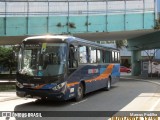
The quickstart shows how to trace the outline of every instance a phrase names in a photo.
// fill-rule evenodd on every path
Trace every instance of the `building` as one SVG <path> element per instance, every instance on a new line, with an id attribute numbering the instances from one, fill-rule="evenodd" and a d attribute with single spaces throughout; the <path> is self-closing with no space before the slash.
<path id="1" fill-rule="evenodd" d="M 131 67 L 131 51 L 128 51 L 127 48 L 122 48 L 121 50 L 120 48 L 121 63 L 121 65 L 128 67 Z M 149 59 L 149 56 L 154 56 L 155 53 L 155 59 L 160 59 L 160 50 L 156 50 L 158 49 L 154 50 L 149 50 L 141 51 L 141 59 L 138 61 L 147 60 Z M 105 45 L 111 47 L 116 48 L 116 45 L 114 41 L 99 41 L 98 43 L 103 44 L 107 44 Z"/>
<path id="2" fill-rule="evenodd" d="M 160 0 L 157 0 L 157 8 L 159 15 L 160 18 Z"/>
<path id="3" fill-rule="evenodd" d="M 121 61 L 121 65 L 128 67 L 132 66 L 131 65 L 131 51 L 128 51 L 127 48 L 124 48 L 120 50 Z M 156 56 L 154 58 L 158 59 L 159 57 L 160 59 L 160 50 L 156 49 L 154 50 L 149 50 L 141 51 L 141 59 L 138 61 L 148 60 L 150 56 Z"/>

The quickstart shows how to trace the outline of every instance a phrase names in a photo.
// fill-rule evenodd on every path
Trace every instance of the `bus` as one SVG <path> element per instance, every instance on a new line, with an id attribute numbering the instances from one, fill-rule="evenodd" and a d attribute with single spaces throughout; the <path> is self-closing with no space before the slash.
<path id="1" fill-rule="evenodd" d="M 112 84 L 116 83 L 120 77 L 120 63 L 119 65 L 120 57 L 120 53 L 118 49 L 113 48 L 100 44 L 86 40 L 71 36 L 57 35 L 48 35 L 44 36 L 37 36 L 29 37 L 23 40 L 19 51 L 18 58 L 18 67 L 16 81 L 16 94 L 20 97 L 35 98 L 43 100 L 66 100 L 74 98 L 77 102 L 83 99 L 84 95 L 93 91 L 104 88 L 106 91 L 110 90 Z"/>

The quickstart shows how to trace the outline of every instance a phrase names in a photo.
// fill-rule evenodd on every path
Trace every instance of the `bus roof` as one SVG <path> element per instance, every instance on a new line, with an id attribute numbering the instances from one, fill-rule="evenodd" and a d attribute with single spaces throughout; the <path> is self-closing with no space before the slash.
<path id="1" fill-rule="evenodd" d="M 86 40 L 72 36 L 66 35 L 45 35 L 41 36 L 38 36 L 28 37 L 23 40 L 23 42 L 29 41 L 28 42 L 30 41 L 39 40 L 49 39 L 49 41 L 54 39 L 59 40 L 61 40 L 63 43 L 63 41 L 69 43 L 73 43 L 78 42 L 80 44 L 88 45 L 92 46 L 105 48 L 114 50 L 119 51 L 118 49 L 112 47 L 108 47 L 108 46 L 102 44 L 98 44 L 98 43 L 87 40 Z"/>
<path id="2" fill-rule="evenodd" d="M 25 38 L 23 41 L 33 40 L 40 39 L 62 39 L 63 40 L 69 38 L 67 37 L 72 37 L 70 36 L 69 36 L 65 35 L 67 36 L 63 35 L 45 35 L 41 36 L 34 36 Z"/>

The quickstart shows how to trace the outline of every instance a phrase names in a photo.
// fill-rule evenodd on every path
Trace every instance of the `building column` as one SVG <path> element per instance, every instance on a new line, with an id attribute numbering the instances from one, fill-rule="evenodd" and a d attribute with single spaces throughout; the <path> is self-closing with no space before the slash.
<path id="1" fill-rule="evenodd" d="M 141 74 L 141 60 L 140 62 L 141 56 L 141 52 L 142 51 L 134 50 L 130 53 L 132 53 L 131 59 L 132 73 L 133 76 L 137 76 Z"/>

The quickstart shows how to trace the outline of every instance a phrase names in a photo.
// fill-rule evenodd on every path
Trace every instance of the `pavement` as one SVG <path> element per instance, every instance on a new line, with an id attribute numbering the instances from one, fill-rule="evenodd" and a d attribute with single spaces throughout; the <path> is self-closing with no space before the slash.
<path id="1" fill-rule="evenodd" d="M 146 78 L 139 76 L 131 76 L 130 74 L 122 73 L 121 75 L 121 79 L 132 80 L 130 79 L 134 80 L 132 79 L 139 81 L 149 82 L 155 84 L 160 85 L 160 79 L 158 78 Z M 11 100 L 18 99 L 20 98 L 16 96 L 16 90 L 9 90 L 5 91 L 1 91 L 0 94 L 0 102 L 8 101 Z M 0 86 L 6 84 L 4 85 L 9 84 L 15 84 L 15 80 L 0 80 Z M 160 106 L 160 101 L 159 104 L 158 106 Z"/>
<path id="2" fill-rule="evenodd" d="M 16 91 L 16 90 L 7 90 L 3 91 L 0 91 L 0 102 L 1 102 L 12 100 L 20 98 L 18 96 L 17 98 Z M 16 81 L 13 79 L 8 80 L 4 79 L 0 79 L 0 88 L 2 84 L 3 85 L 15 85 Z"/>
<path id="3" fill-rule="evenodd" d="M 137 81 L 141 81 L 148 82 L 160 85 L 160 78 L 152 77 L 153 78 L 149 77 L 135 76 L 133 76 L 129 75 L 131 76 L 121 75 L 121 77 L 119 78 L 129 80 L 133 80 L 133 79 Z"/>
<path id="4" fill-rule="evenodd" d="M 158 92 L 160 89 L 156 92 L 154 93 L 143 93 L 141 94 L 135 99 L 120 111 L 127 111 L 131 110 L 132 111 L 136 111 L 138 109 L 139 111 L 143 111 L 147 109 L 147 110 L 152 111 L 160 111 L 160 93 Z M 133 80 L 133 79 L 137 81 L 142 81 L 147 82 L 158 85 L 159 87 L 160 85 L 160 78 L 155 77 L 151 77 L 137 76 L 125 75 L 127 74 L 122 73 L 121 75 L 121 79 L 129 80 Z M 135 105 L 138 105 L 136 108 Z M 153 107 L 150 107 L 151 106 Z"/>
<path id="5" fill-rule="evenodd" d="M 19 97 L 17 97 L 16 92 L 17 91 L 13 90 L 11 91 L 6 91 L 0 92 L 0 102 L 3 102 L 11 100 L 19 99 Z"/>

